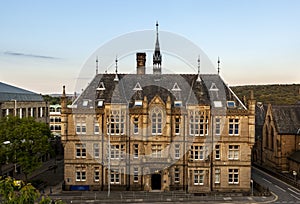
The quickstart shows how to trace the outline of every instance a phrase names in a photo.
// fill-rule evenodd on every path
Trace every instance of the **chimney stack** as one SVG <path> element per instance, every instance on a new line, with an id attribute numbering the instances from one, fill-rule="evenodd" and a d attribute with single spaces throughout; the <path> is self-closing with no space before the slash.
<path id="1" fill-rule="evenodd" d="M 137 67 L 137 74 L 144 75 L 145 73 L 145 69 L 146 57 L 146 53 L 136 53 Z"/>

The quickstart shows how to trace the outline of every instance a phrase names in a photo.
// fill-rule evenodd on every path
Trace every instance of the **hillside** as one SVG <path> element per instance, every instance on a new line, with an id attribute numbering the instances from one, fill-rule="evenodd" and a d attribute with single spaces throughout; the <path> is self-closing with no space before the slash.
<path id="1" fill-rule="evenodd" d="M 257 102 L 263 102 L 264 104 L 268 104 L 268 103 L 281 105 L 284 104 L 293 104 L 300 103 L 300 84 L 294 84 L 282 85 L 277 84 L 273 85 L 252 85 L 238 86 L 230 87 L 242 101 L 245 95 L 248 100 L 250 96 L 250 91 L 253 90 L 254 96 Z"/>

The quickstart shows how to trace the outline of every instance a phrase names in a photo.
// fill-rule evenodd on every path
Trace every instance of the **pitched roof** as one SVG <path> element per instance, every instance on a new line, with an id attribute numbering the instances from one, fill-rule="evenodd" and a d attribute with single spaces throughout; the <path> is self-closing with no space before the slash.
<path id="1" fill-rule="evenodd" d="M 266 113 L 267 111 L 267 105 L 264 105 L 259 103 L 256 105 L 255 114 L 255 134 L 257 139 L 261 138 L 262 136 L 263 125 L 264 125 Z"/>
<path id="2" fill-rule="evenodd" d="M 149 103 L 157 94 L 165 103 L 169 95 L 173 106 L 174 102 L 178 100 L 182 102 L 182 105 L 191 104 L 212 105 L 214 101 L 218 101 L 219 106 L 225 107 L 227 106 L 226 102 L 229 100 L 236 101 L 236 106 L 243 110 L 245 108 L 231 91 L 217 74 L 209 74 L 201 75 L 201 82 L 197 81 L 198 75 L 196 74 L 164 74 L 160 75 L 148 74 L 143 75 L 131 74 L 118 74 L 119 81 L 114 81 L 115 74 L 97 74 L 94 78 L 73 104 L 73 107 L 82 108 L 91 108 L 96 107 L 97 101 L 102 100 L 106 103 L 121 103 L 128 104 L 130 108 L 134 105 L 134 100 L 142 100 L 146 96 Z M 83 101 L 88 101 L 89 106 L 83 105 Z M 136 88 L 138 83 L 140 85 L 138 89 Z M 176 89 L 173 88 L 176 82 Z"/>
<path id="3" fill-rule="evenodd" d="M 43 101 L 42 95 L 20 88 L 7 84 L 0 82 L 0 101 L 9 101 L 13 100 L 22 101 Z"/>
<path id="4" fill-rule="evenodd" d="M 299 134 L 300 124 L 300 105 L 272 105 L 272 111 L 273 119 L 275 123 L 278 133 L 283 134 Z"/>
<path id="5" fill-rule="evenodd" d="M 300 151 L 297 151 L 295 152 L 288 157 L 288 159 L 292 160 L 298 163 L 300 163 Z"/>

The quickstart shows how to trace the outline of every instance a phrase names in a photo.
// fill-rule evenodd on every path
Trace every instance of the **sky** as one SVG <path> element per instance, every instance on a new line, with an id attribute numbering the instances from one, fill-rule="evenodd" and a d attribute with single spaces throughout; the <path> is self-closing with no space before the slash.
<path id="1" fill-rule="evenodd" d="M 0 81 L 41 94 L 61 93 L 64 84 L 68 93 L 73 93 L 87 61 L 100 47 L 125 34 L 146 30 L 152 30 L 155 36 L 155 22 L 159 21 L 159 30 L 173 33 L 190 41 L 199 47 L 211 61 L 213 65 L 217 66 L 217 58 L 220 57 L 220 75 L 229 85 L 268 84 L 300 84 L 300 11 L 300 0 L 294 0 L 162 0 L 140 1 L 134 0 L 112 0 L 108 1 L 96 0 L 75 0 L 71 1 L 53 0 L 44 1 L 30 0 L 23 1 L 11 0 L 0 2 Z M 100 63 L 107 56 L 98 56 L 100 71 L 107 70 Z M 119 69 L 121 73 L 126 64 L 120 59 Z M 161 49 L 163 49 L 163 42 L 160 38 Z M 135 61 L 133 53 L 131 61 Z M 173 60 L 174 64 L 179 60 Z M 93 79 L 88 77 L 87 81 Z M 136 67 L 132 67 L 133 72 Z"/>

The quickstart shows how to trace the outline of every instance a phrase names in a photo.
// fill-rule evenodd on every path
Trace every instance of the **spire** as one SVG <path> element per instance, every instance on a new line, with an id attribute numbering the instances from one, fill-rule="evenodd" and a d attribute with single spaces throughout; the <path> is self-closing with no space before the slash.
<path id="1" fill-rule="evenodd" d="M 119 81 L 118 74 L 118 63 L 117 65 L 118 61 L 117 57 L 116 55 L 115 64 L 115 76 L 114 81 Z"/>
<path id="2" fill-rule="evenodd" d="M 153 74 L 161 74 L 161 59 L 162 61 L 161 57 L 159 41 L 159 36 L 158 27 L 159 25 L 157 21 L 156 23 L 156 39 L 155 48 L 153 56 Z"/>
<path id="3" fill-rule="evenodd" d="M 98 55 L 96 58 L 96 75 L 98 75 Z"/>
<path id="4" fill-rule="evenodd" d="M 198 77 L 196 81 L 199 82 L 201 82 L 200 71 L 200 54 L 198 57 L 197 63 L 198 61 Z"/>
<path id="5" fill-rule="evenodd" d="M 220 60 L 218 56 L 218 62 L 217 60 L 218 66 L 217 70 L 218 72 L 218 76 L 220 72 Z"/>

